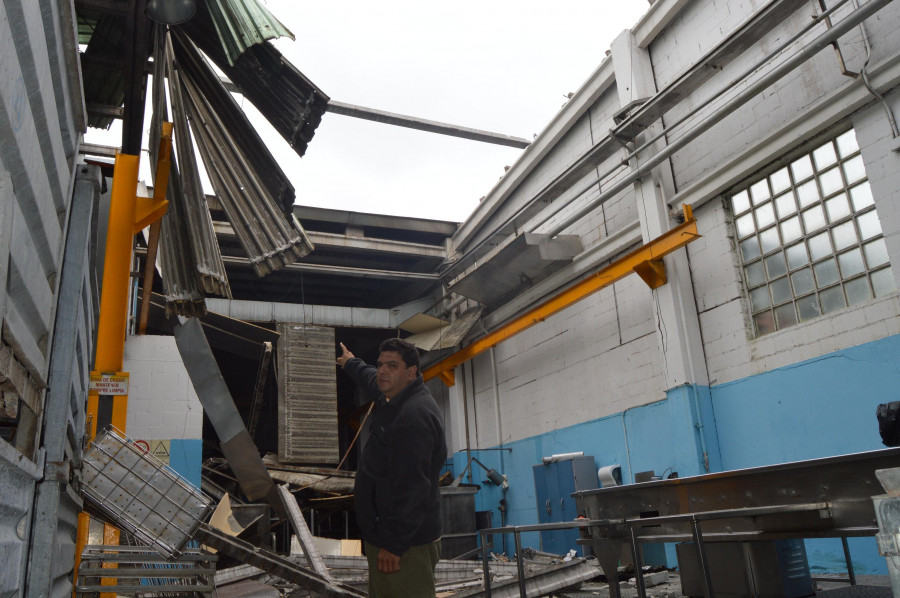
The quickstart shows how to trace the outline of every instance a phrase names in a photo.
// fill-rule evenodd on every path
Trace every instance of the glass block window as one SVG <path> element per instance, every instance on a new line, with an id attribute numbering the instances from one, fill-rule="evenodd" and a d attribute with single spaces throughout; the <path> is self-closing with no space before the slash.
<path id="1" fill-rule="evenodd" d="M 755 333 L 762 335 L 891 293 L 896 289 L 880 224 L 854 132 L 849 130 L 731 196 L 738 247 Z"/>

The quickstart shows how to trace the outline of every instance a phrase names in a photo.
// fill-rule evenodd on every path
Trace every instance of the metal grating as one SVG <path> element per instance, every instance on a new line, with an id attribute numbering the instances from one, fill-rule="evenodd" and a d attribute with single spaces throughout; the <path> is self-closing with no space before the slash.
<path id="1" fill-rule="evenodd" d="M 277 330 L 281 336 L 278 342 L 278 414 L 279 426 L 278 449 L 279 461 L 285 463 L 337 464 L 339 457 L 338 445 L 335 352 L 335 337 L 333 328 L 297 323 L 278 323 Z"/>
<path id="2" fill-rule="evenodd" d="M 199 525 L 209 514 L 213 508 L 212 500 L 156 458 L 141 449 L 131 440 L 109 426 L 92 441 L 84 456 L 84 497 L 96 508 L 111 518 L 112 522 L 134 535 L 138 540 L 151 546 L 168 557 L 178 556 Z"/>

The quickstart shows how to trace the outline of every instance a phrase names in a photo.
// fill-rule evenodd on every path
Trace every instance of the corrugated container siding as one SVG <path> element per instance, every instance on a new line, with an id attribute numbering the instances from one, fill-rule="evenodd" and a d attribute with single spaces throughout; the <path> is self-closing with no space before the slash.
<path id="1" fill-rule="evenodd" d="M 0 137 L 0 287 L 0 377 L 6 400 L 0 427 L 0 553 L 5 557 L 0 572 L 0 595 L 71 595 L 75 528 L 82 501 L 70 485 L 56 481 L 51 468 L 79 461 L 83 434 L 88 372 L 93 355 L 97 301 L 91 249 L 91 217 L 99 188 L 99 173 L 91 167 L 83 173 L 93 178 L 79 192 L 75 181 L 75 160 L 84 122 L 72 7 L 49 0 L 5 0 L 0 3 Z M 81 218 L 73 218 L 73 185 L 82 196 Z M 49 472 L 38 466 L 38 452 L 42 447 Z M 67 271 L 72 271 L 65 295 L 61 288 Z M 59 384 L 48 392 L 55 371 Z"/>

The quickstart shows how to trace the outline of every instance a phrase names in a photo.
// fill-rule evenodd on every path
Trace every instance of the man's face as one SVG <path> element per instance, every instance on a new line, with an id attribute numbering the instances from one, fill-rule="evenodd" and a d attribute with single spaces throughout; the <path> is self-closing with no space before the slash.
<path id="1" fill-rule="evenodd" d="M 380 391 L 389 399 L 393 398 L 417 378 L 417 366 L 407 366 L 397 351 L 385 351 L 380 354 L 376 365 L 377 369 L 377 384 Z"/>

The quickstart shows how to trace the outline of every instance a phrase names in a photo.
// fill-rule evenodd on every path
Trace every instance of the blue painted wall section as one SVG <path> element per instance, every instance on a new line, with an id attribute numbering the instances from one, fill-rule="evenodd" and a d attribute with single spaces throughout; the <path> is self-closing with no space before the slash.
<path id="1" fill-rule="evenodd" d="M 201 488 L 202 443 L 201 439 L 172 439 L 170 442 L 170 449 L 169 466 L 197 488 Z"/>
<path id="2" fill-rule="evenodd" d="M 841 351 L 741 380 L 713 387 L 712 394 L 723 465 L 727 470 L 838 455 L 884 448 L 879 435 L 875 412 L 878 403 L 900 400 L 900 335 Z"/>
<path id="3" fill-rule="evenodd" d="M 900 336 L 894 336 L 826 355 L 745 379 L 712 387 L 712 396 L 723 464 L 726 470 L 817 458 L 884 448 L 879 435 L 875 411 L 878 404 L 900 399 Z M 840 541 L 828 540 L 806 541 L 812 572 L 845 572 L 846 567 Z M 879 555 L 873 538 L 850 539 L 851 558 L 857 573 L 887 574 L 885 559 Z"/>
<path id="4" fill-rule="evenodd" d="M 505 445 L 510 451 L 501 451 L 485 450 L 471 452 L 484 464 L 508 476 L 510 487 L 505 493 L 508 507 L 504 522 L 512 526 L 538 523 L 532 468 L 546 455 L 581 451 L 595 457 L 596 466 L 621 464 L 624 483 L 633 482 L 634 473 L 651 470 L 660 475 L 677 471 L 680 477 L 705 473 L 704 447 L 709 460 L 709 471 L 731 470 L 883 448 L 878 432 L 875 411 L 877 404 L 900 399 L 900 337 L 895 336 L 729 383 L 709 387 L 686 385 L 669 390 L 665 399 L 615 414 Z M 847 571 L 839 539 L 807 541 L 808 558 L 813 573 L 839 573 Z M 885 574 L 887 570 L 872 538 L 850 539 L 851 557 L 858 574 Z M 474 468 L 472 481 L 483 485 L 476 495 L 476 510 L 493 510 L 493 526 L 501 526 L 499 503 L 504 495 L 500 488 L 486 482 L 483 470 Z M 461 473 L 466 463 L 465 451 L 453 456 L 453 470 Z M 539 548 L 539 535 L 523 534 L 523 545 Z M 514 551 L 512 534 L 506 538 L 508 555 Z"/>

